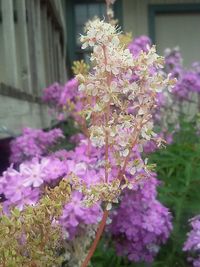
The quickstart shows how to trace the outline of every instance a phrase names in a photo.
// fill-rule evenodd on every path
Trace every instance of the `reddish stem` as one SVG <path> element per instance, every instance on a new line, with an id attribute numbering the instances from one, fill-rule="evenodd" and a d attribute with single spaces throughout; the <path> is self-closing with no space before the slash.
<path id="1" fill-rule="evenodd" d="M 109 102 L 106 109 L 105 120 L 106 129 L 105 132 L 105 181 L 107 184 L 108 180 L 108 170 L 109 160 L 108 156 L 109 150 L 109 141 L 108 130 L 108 126 L 110 111 L 110 102 Z M 104 44 L 102 47 L 105 61 L 105 65 L 107 65 L 107 61 L 106 48 Z M 109 89 L 111 82 L 111 74 L 107 74 L 107 85 Z"/>
<path id="2" fill-rule="evenodd" d="M 82 267 L 87 267 L 91 258 L 93 255 L 99 242 L 101 236 L 104 230 L 106 223 L 106 221 L 108 217 L 109 211 L 105 210 L 103 216 L 103 217 L 99 225 L 99 227 L 97 231 L 95 239 L 91 247 L 87 256 L 81 266 Z"/>
<path id="3" fill-rule="evenodd" d="M 109 143 L 108 128 L 107 130 L 108 126 L 109 117 L 110 109 L 109 107 L 110 103 L 107 108 L 106 115 L 105 114 L 106 118 L 106 124 L 105 139 L 105 181 L 107 184 L 108 180 L 108 175 L 109 155 L 108 156 L 109 150 Z"/>
<path id="4" fill-rule="evenodd" d="M 107 218 L 108 218 L 109 212 L 110 211 L 105 210 L 101 221 L 99 225 L 99 227 L 96 234 L 95 239 L 83 263 L 81 266 L 82 267 L 87 267 L 91 258 L 93 255 L 95 251 L 100 239 L 105 227 Z M 122 180 L 124 171 L 125 171 L 126 166 L 128 162 L 128 160 L 130 156 L 132 148 L 134 147 L 137 141 L 138 135 L 136 135 L 136 137 L 132 143 L 131 148 L 129 151 L 129 153 L 126 158 L 124 162 L 123 168 L 122 169 L 119 173 L 117 177 L 120 181 Z"/>

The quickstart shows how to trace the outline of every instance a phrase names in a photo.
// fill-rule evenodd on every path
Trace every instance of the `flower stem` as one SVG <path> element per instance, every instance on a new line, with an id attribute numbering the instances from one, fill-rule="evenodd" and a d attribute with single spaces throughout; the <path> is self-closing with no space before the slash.
<path id="1" fill-rule="evenodd" d="M 106 124 L 105 139 L 105 181 L 107 184 L 108 180 L 108 176 L 109 160 L 108 156 L 109 158 L 108 152 L 109 154 L 109 143 L 108 128 L 108 123 L 109 119 L 110 107 L 109 108 L 110 103 L 107 108 L 106 115 L 105 114 L 106 118 Z"/>
<path id="2" fill-rule="evenodd" d="M 85 259 L 81 266 L 82 267 L 87 267 L 91 258 L 93 255 L 95 251 L 101 237 L 105 227 L 107 218 L 108 218 L 109 212 L 110 211 L 105 210 L 101 221 L 94 240 L 92 246 L 91 246 L 86 258 Z M 138 136 L 137 134 L 131 145 L 131 148 L 128 155 L 125 160 L 124 163 L 123 167 L 121 171 L 119 171 L 118 176 L 117 176 L 119 180 L 122 180 L 124 171 L 125 171 L 126 166 L 131 153 L 131 150 L 135 145 L 137 141 Z"/>
<path id="3" fill-rule="evenodd" d="M 97 231 L 96 236 L 93 242 L 92 246 L 91 246 L 87 256 L 81 266 L 82 267 L 87 267 L 91 258 L 93 255 L 95 251 L 101 237 L 105 227 L 107 218 L 108 218 L 109 211 L 105 210 L 101 221 L 99 225 L 99 227 Z"/>

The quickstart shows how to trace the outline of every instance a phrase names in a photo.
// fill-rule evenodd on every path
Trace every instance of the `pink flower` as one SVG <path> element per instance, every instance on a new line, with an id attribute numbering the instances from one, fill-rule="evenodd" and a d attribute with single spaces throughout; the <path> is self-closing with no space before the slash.
<path id="1" fill-rule="evenodd" d="M 40 163 L 38 159 L 34 158 L 31 162 L 22 163 L 19 168 L 20 170 L 21 176 L 22 174 L 24 178 L 23 183 L 24 186 L 27 187 L 33 186 L 34 187 L 39 187 L 43 184 L 45 177 L 45 175 L 43 171 L 48 162 L 42 161 L 42 164 Z"/>
<path id="2" fill-rule="evenodd" d="M 65 205 L 64 210 L 63 208 L 63 213 L 60 219 L 60 222 L 63 228 L 68 231 L 70 239 L 71 237 L 72 239 L 77 232 L 78 232 L 80 225 L 84 225 L 97 224 L 102 215 L 102 212 L 101 208 L 99 204 L 95 204 L 95 205 L 89 208 L 84 206 L 82 199 L 83 198 L 82 193 L 74 191 L 72 195 L 71 201 Z"/>
<path id="3" fill-rule="evenodd" d="M 43 131 L 44 130 L 38 129 L 24 128 L 23 131 L 22 135 L 18 137 L 11 142 L 11 154 L 10 161 L 14 163 L 18 163 L 18 164 L 25 160 L 30 160 L 35 157 L 40 157 L 48 154 L 49 149 L 58 142 L 59 138 L 60 139 L 65 137 L 60 129 L 54 129 L 47 132 Z"/>

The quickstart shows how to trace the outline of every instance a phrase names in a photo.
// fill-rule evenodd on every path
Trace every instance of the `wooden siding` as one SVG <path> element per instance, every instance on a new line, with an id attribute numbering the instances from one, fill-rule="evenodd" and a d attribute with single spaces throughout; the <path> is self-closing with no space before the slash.
<path id="1" fill-rule="evenodd" d="M 0 56 L 1 60 L 0 69 L 0 128 L 4 126 L 18 135 L 21 131 L 22 127 L 26 126 L 46 128 L 50 125 L 50 119 L 47 113 L 47 107 L 38 101 L 43 89 L 56 81 L 63 83 L 66 81 L 66 30 L 64 10 L 62 0 L 0 0 Z M 1 133 L 0 138 L 3 137 Z"/>
<path id="2" fill-rule="evenodd" d="M 0 25 L 0 31 L 3 42 L 0 47 L 1 51 L 0 54 L 4 56 L 4 66 L 3 75 L 0 75 L 0 82 L 3 82 L 8 85 L 33 94 L 40 95 L 43 88 L 53 82 L 56 81 L 64 82 L 66 78 L 65 63 L 65 25 L 63 12 L 61 1 L 29 0 L 1 0 L 0 3 L 1 18 Z"/>

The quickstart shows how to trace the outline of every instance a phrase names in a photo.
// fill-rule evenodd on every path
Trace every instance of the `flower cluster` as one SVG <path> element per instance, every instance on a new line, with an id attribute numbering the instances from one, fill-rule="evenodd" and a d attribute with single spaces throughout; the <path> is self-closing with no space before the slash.
<path id="1" fill-rule="evenodd" d="M 112 25 L 116 25 L 118 21 L 115 19 L 114 18 L 113 4 L 114 4 L 116 0 L 108 0 L 104 1 L 106 2 L 106 11 L 107 21 Z"/>
<path id="2" fill-rule="evenodd" d="M 194 62 L 191 67 L 186 69 L 183 64 L 183 60 L 179 48 L 175 47 L 174 49 L 166 49 L 164 53 L 165 66 L 162 71 L 162 75 L 165 76 L 170 73 L 172 78 L 175 78 L 177 81 L 174 87 L 172 87 L 170 91 L 166 90 L 158 93 L 156 101 L 157 107 L 153 115 L 154 121 L 155 125 L 158 133 L 166 138 L 169 136 L 171 140 L 171 136 L 180 128 L 181 118 L 185 117 L 189 121 L 196 119 L 196 115 L 199 111 L 199 104 L 197 100 L 200 89 L 200 70 L 198 62 Z M 142 36 L 135 39 L 129 44 L 129 48 L 134 58 L 137 58 L 141 51 L 146 51 L 151 44 L 151 42 L 147 36 Z M 154 141 L 146 143 L 145 147 L 149 151 L 153 151 L 156 149 Z M 137 76 L 134 75 L 132 78 L 133 81 L 137 80 Z M 197 132 L 199 127 L 196 124 Z M 170 133 L 165 131 L 169 131 L 170 128 Z"/>
<path id="3" fill-rule="evenodd" d="M 153 137 L 151 140 L 149 140 L 144 144 L 143 149 L 145 153 L 151 153 L 158 149 L 159 148 L 158 144 L 165 143 L 170 144 L 172 141 L 172 133 L 168 133 L 166 130 L 166 127 L 155 127 L 158 128 L 157 132 Z M 154 124 L 156 126 L 163 124 L 163 118 L 164 118 L 163 114 L 167 104 L 168 104 L 168 100 L 167 97 L 169 93 L 169 91 L 164 88 L 164 90 L 156 93 L 156 99 L 155 97 L 156 107 L 152 113 Z M 149 51 L 151 45 L 151 41 L 149 37 L 143 35 L 133 39 L 129 44 L 128 47 L 134 58 L 138 58 L 140 54 L 140 53 Z M 133 75 L 132 77 L 132 81 L 137 81 L 138 79 L 137 75 Z M 163 75 L 163 77 L 166 77 L 166 74 L 162 71 L 165 69 L 160 69 L 160 75 Z M 152 68 L 151 70 L 153 74 L 155 70 Z M 171 77 L 176 78 L 176 75 Z M 167 72 L 170 73 L 170 70 Z M 166 57 L 165 60 L 166 62 Z"/>
<path id="4" fill-rule="evenodd" d="M 61 84 L 56 83 L 49 87 L 45 89 L 44 88 L 43 97 L 43 101 L 51 106 L 50 107 L 49 113 L 54 116 L 57 120 L 62 121 L 69 117 L 71 117 L 77 121 L 81 126 L 82 122 L 82 119 L 80 115 L 80 111 L 81 111 L 84 105 L 84 95 L 79 93 L 78 95 L 78 83 L 77 79 L 73 78 L 65 83 L 64 85 L 59 85 Z M 88 66 L 82 62 L 75 62 L 74 68 L 73 68 L 75 72 L 79 71 L 85 75 L 85 72 L 88 71 Z"/>
<path id="5" fill-rule="evenodd" d="M 165 66 L 162 71 L 162 75 L 166 76 L 170 73 L 172 78 L 178 79 L 174 87 L 172 87 L 170 91 L 167 90 L 157 93 L 156 100 L 157 109 L 154 112 L 153 117 L 156 128 L 158 138 L 161 137 L 167 141 L 167 143 L 171 143 L 174 133 L 180 128 L 179 126 L 183 117 L 189 120 L 194 119 L 198 111 L 198 104 L 195 97 L 200 91 L 200 78 L 199 63 L 195 62 L 189 69 L 184 68 L 183 61 L 179 48 L 175 47 L 177 48 L 171 49 L 165 49 Z M 147 51 L 149 46 L 151 43 L 150 39 L 146 36 L 142 36 L 133 40 L 128 46 L 135 59 L 140 55 L 141 51 Z M 157 150 L 157 143 L 153 140 L 151 140 L 146 143 L 144 147 L 144 151 L 148 153 Z M 137 80 L 138 77 L 135 74 L 132 78 L 133 81 Z M 200 128 L 197 124 L 196 129 Z"/>
<path id="6" fill-rule="evenodd" d="M 88 249 L 92 241 L 94 240 L 96 232 L 97 225 L 80 225 L 79 230 L 75 237 L 73 239 L 69 239 L 66 233 L 65 235 L 66 237 L 64 246 L 65 252 L 64 256 L 65 258 L 64 265 L 68 266 L 79 267 L 80 267 L 83 261 L 83 259 L 85 259 L 87 255 Z"/>
<path id="7" fill-rule="evenodd" d="M 197 62 L 193 63 L 191 67 L 187 69 L 183 66 L 183 62 L 180 51 L 177 47 L 171 50 L 166 48 L 165 55 L 165 64 L 164 73 L 166 74 L 171 73 L 172 77 L 176 77 L 177 81 L 176 85 L 172 88 L 171 92 L 165 92 L 165 102 L 160 111 L 156 116 L 156 124 L 162 129 L 171 129 L 171 133 L 173 134 L 180 130 L 180 126 L 183 120 L 189 121 L 194 123 L 198 135 L 199 129 L 198 120 L 197 115 L 199 111 L 199 104 L 197 99 L 200 92 L 200 86 L 199 63 Z"/>
<path id="8" fill-rule="evenodd" d="M 88 152 L 91 158 L 91 153 L 92 147 L 96 147 L 96 151 L 103 154 L 97 157 L 100 164 L 98 167 L 98 176 L 94 168 L 93 182 L 88 183 L 86 170 L 84 173 L 84 177 L 76 171 L 76 165 L 72 162 L 73 169 L 69 178 L 73 188 L 82 193 L 77 195 L 75 199 L 77 202 L 82 201 L 92 208 L 97 203 L 102 201 L 105 202 L 107 211 L 112 208 L 111 203 L 116 203 L 123 189 L 130 188 L 132 193 L 138 191 L 137 186 L 145 182 L 144 178 L 150 179 L 150 166 L 147 165 L 147 160 L 143 161 L 140 155 L 145 143 L 156 137 L 153 131 L 153 113 L 157 106 L 157 95 L 162 89 L 173 85 L 174 81 L 169 76 L 165 77 L 161 72 L 163 65 L 163 59 L 156 54 L 155 47 L 147 47 L 146 51 L 140 51 L 137 57 L 133 57 L 129 49 L 125 49 L 124 46 L 120 45 L 119 34 L 114 26 L 97 19 L 88 23 L 86 29 L 86 35 L 81 36 L 82 48 L 91 47 L 94 49 L 90 60 L 93 62 L 93 68 L 87 76 L 77 75 L 77 79 L 80 83 L 79 87 L 79 91 L 83 94 L 85 102 L 83 109 L 80 113 L 85 120 L 88 127 L 89 144 Z M 148 245 L 152 247 L 163 242 L 167 239 L 171 228 L 170 217 L 168 212 L 159 202 L 154 199 L 155 211 L 160 212 L 158 220 L 160 223 L 160 230 L 157 230 L 153 236 L 149 234 L 149 238 L 146 242 L 141 251 L 147 249 Z M 70 226 L 77 225 L 79 216 L 72 210 L 72 206 L 67 206 L 73 215 Z M 156 253 L 147 253 L 146 258 L 138 257 L 147 261 L 151 261 Z M 101 222 L 99 229 L 105 225 L 105 219 L 108 213 L 105 210 Z M 150 232 L 155 230 L 153 223 L 156 225 L 156 219 L 149 228 L 143 225 Z M 148 216 L 154 218 L 155 214 L 151 213 L 150 208 Z M 139 258 L 128 257 L 136 262 Z M 87 258 L 83 265 L 87 267 Z M 82 161 L 81 170 L 85 164 Z M 145 212 L 148 211 L 144 208 L 145 202 L 143 207 Z"/>
<path id="9" fill-rule="evenodd" d="M 50 104 L 52 104 L 55 108 L 55 106 L 60 107 L 67 105 L 68 101 L 69 101 L 75 98 L 77 94 L 77 88 L 78 84 L 76 80 L 77 79 L 71 79 L 64 85 L 58 84 L 60 83 L 55 83 L 48 87 L 43 90 L 43 95 L 42 99 L 45 103 Z"/>
<path id="10" fill-rule="evenodd" d="M 158 149 L 158 145 L 157 144 L 159 141 L 160 139 L 160 142 L 164 142 L 169 145 L 170 144 L 173 142 L 173 134 L 171 133 L 169 133 L 163 130 L 164 131 L 162 131 L 158 134 L 157 135 L 155 140 L 151 140 L 147 142 L 144 146 L 144 152 L 147 154 L 154 152 Z"/>
<path id="11" fill-rule="evenodd" d="M 11 153 L 10 162 L 15 163 L 20 163 L 26 160 L 30 160 L 34 157 L 39 157 L 48 154 L 51 147 L 57 143 L 59 139 L 64 138 L 64 136 L 61 130 L 59 129 L 54 129 L 47 132 L 44 131 L 40 129 L 24 128 L 21 136 L 18 137 L 12 141 L 11 142 L 10 146 L 11 150 Z"/>
<path id="12" fill-rule="evenodd" d="M 74 61 L 73 63 L 72 70 L 74 75 L 82 74 L 83 75 L 87 75 L 89 71 L 90 68 L 88 64 L 87 64 L 82 60 L 78 61 Z"/>
<path id="13" fill-rule="evenodd" d="M 79 177 L 79 179 L 89 186 L 90 185 L 95 184 L 99 182 L 99 177 L 103 176 L 102 160 L 98 151 L 93 147 L 89 145 L 88 140 L 82 135 L 73 137 L 78 143 L 75 149 L 70 151 L 62 150 L 51 153 L 48 157 L 34 158 L 30 161 L 26 161 L 20 164 L 17 171 L 12 166 L 6 170 L 0 180 L 0 193 L 4 198 L 3 207 L 5 212 L 9 213 L 10 208 L 14 206 L 21 210 L 27 205 L 35 205 L 41 197 L 45 186 L 54 186 L 63 178 L 69 181 L 68 177 L 72 172 Z M 93 225 L 97 224 L 99 219 L 101 216 L 101 211 L 100 202 L 91 207 L 85 207 L 83 203 L 83 197 L 81 193 L 75 191 L 72 196 L 71 201 L 64 207 L 62 216 L 60 219 L 60 223 L 70 238 L 74 237 L 80 230 L 88 225 Z"/>
<path id="14" fill-rule="evenodd" d="M 76 79 L 72 79 L 70 80 L 64 85 L 63 90 L 60 96 L 58 103 L 59 104 L 62 106 L 63 106 L 67 105 L 68 101 L 72 101 L 77 95 L 77 93 L 78 83 Z"/>
<path id="15" fill-rule="evenodd" d="M 68 177 L 72 172 L 78 176 L 86 185 L 90 187 L 99 183 L 104 174 L 103 150 L 101 153 L 86 140 L 82 135 L 78 135 L 79 142 L 74 150 L 68 151 L 64 150 L 53 153 L 48 158 L 34 159 L 32 161 L 23 163 L 19 167 L 19 171 L 14 170 L 11 166 L 1 177 L 1 193 L 4 193 L 6 200 L 3 204 L 4 210 L 8 212 L 9 206 L 16 206 L 21 210 L 28 204 L 36 205 L 43 192 L 44 185 L 51 184 L 60 180 L 61 177 Z M 116 238 L 117 232 L 113 229 L 117 229 L 119 223 L 126 226 L 130 222 L 129 235 L 142 232 L 149 237 L 145 239 L 145 243 L 140 251 L 145 257 L 139 256 L 140 260 L 145 258 L 145 260 L 152 258 L 156 253 L 152 250 L 167 238 L 167 210 L 155 199 L 157 182 L 156 178 L 152 177 L 144 181 L 139 185 L 135 186 L 133 191 L 127 190 L 121 201 L 120 208 L 115 211 L 113 221 L 117 222 L 116 226 L 113 222 L 112 229 L 113 234 Z M 59 221 L 66 237 L 69 256 L 69 262 L 73 254 L 70 247 L 71 242 L 76 242 L 81 236 L 88 245 L 88 240 L 83 234 L 86 230 L 94 234 L 97 223 L 101 220 L 102 212 L 100 202 L 88 207 L 84 206 L 84 196 L 79 191 L 74 191 L 69 201 L 65 204 Z M 127 178 L 130 172 L 137 177 L 139 172 L 143 172 L 139 152 L 135 151 L 135 156 L 133 160 L 135 167 L 128 166 Z M 139 222 L 131 225 L 131 222 L 134 222 L 133 218 L 128 219 L 131 213 L 136 218 L 142 216 L 143 223 Z M 158 228 L 155 232 L 146 226 L 151 217 L 151 228 L 157 223 Z M 128 242 L 122 243 L 125 250 L 128 245 Z M 121 209 L 126 206 L 127 214 Z M 130 260 L 137 261 L 134 257 L 129 257 Z M 130 246 L 135 249 L 136 244 Z M 144 242 L 142 237 L 141 242 Z M 113 170 L 113 173 L 117 172 Z"/>
<path id="16" fill-rule="evenodd" d="M 146 52 L 141 51 L 136 59 L 134 58 L 129 50 L 120 45 L 118 32 L 114 26 L 99 20 L 88 23 L 85 36 L 81 36 L 82 48 L 89 46 L 93 48 L 93 52 L 91 59 L 95 64 L 92 72 L 87 76 L 78 75 L 77 78 L 80 82 L 79 91 L 83 92 L 87 98 L 87 104 L 82 112 L 88 121 L 90 119 L 89 131 L 90 139 L 93 145 L 100 148 L 105 147 L 107 172 L 105 179 L 106 182 L 109 175 L 110 164 L 108 155 L 110 150 L 116 160 L 115 164 L 123 169 L 124 163 L 130 155 L 133 147 L 138 144 L 142 147 L 146 141 L 149 141 L 154 135 L 153 129 L 152 114 L 156 106 L 156 100 L 157 92 L 173 84 L 169 77 L 165 78 L 161 75 L 160 70 L 163 66 L 163 59 L 156 54 L 155 47 L 147 48 Z M 134 82 L 132 76 L 137 76 Z"/>
<path id="17" fill-rule="evenodd" d="M 52 189 L 45 189 L 45 194 L 36 205 L 32 206 L 33 205 L 26 206 L 23 211 L 19 211 L 16 207 L 11 209 L 9 216 L 4 213 L 0 204 L 0 210 L 1 214 L 0 221 L 0 236 L 1 240 L 0 247 L 0 265 L 3 266 L 60 266 L 65 259 L 65 255 L 61 252 L 64 246 L 64 238 L 62 235 L 61 226 L 57 223 L 62 211 L 62 208 L 65 203 L 69 201 L 70 193 L 70 185 L 65 181 L 61 181 L 58 186 L 57 186 Z M 77 261 L 79 257 L 74 255 L 70 250 L 72 258 L 74 256 Z M 70 266 L 76 266 L 75 264 Z"/>
<path id="18" fill-rule="evenodd" d="M 192 228 L 192 230 L 188 233 L 188 237 L 184 245 L 183 250 L 191 253 L 193 255 L 190 257 L 188 257 L 188 261 L 192 262 L 194 267 L 199 267 L 200 265 L 200 216 L 193 217 L 190 221 Z"/>
<path id="19" fill-rule="evenodd" d="M 96 226 L 101 219 L 102 215 L 102 210 L 100 205 L 96 204 L 89 208 L 84 205 L 83 201 L 83 197 L 81 193 L 77 191 L 74 191 L 71 197 L 71 198 L 70 202 L 65 205 L 63 209 L 62 215 L 60 218 L 60 223 L 66 232 L 70 239 L 71 240 L 72 239 L 80 233 L 81 229 L 85 228 L 89 224 L 92 228 L 92 225 Z"/>
<path id="20" fill-rule="evenodd" d="M 43 88 L 43 93 L 42 100 L 46 103 L 53 105 L 57 105 L 58 101 L 59 103 L 60 96 L 63 90 L 63 88 L 60 84 L 56 82 L 57 83 L 55 83 L 44 89 Z"/>
<path id="21" fill-rule="evenodd" d="M 139 55 L 141 51 L 147 52 L 152 45 L 152 43 L 149 37 L 144 35 L 133 39 L 132 42 L 129 43 L 128 48 L 134 57 L 137 57 Z"/>
<path id="22" fill-rule="evenodd" d="M 165 54 L 166 72 L 170 72 L 174 78 L 175 77 L 176 77 L 178 81 L 176 85 L 172 90 L 172 94 L 173 94 L 179 99 L 186 100 L 190 100 L 192 91 L 193 92 L 195 92 L 199 93 L 200 91 L 200 77 L 198 72 L 198 68 L 194 67 L 198 64 L 196 64 L 189 70 L 187 70 L 183 67 L 182 62 L 183 61 L 181 55 L 180 51 L 176 47 L 174 50 L 166 49 Z"/>
<path id="23" fill-rule="evenodd" d="M 128 257 L 130 261 L 141 262 L 141 261 L 148 262 L 152 262 L 159 249 L 161 244 L 165 243 L 172 229 L 171 216 L 167 208 L 164 207 L 156 198 L 157 192 L 156 188 L 158 184 L 158 180 L 156 179 L 155 174 L 152 174 L 150 178 L 133 190 L 126 190 L 121 199 L 121 203 L 117 209 L 112 212 L 112 222 L 109 228 L 114 239 L 117 251 L 120 255 Z"/>
<path id="24" fill-rule="evenodd" d="M 169 48 L 164 51 L 165 57 L 165 71 L 169 73 L 170 72 L 173 77 L 178 78 L 181 74 L 182 70 L 182 66 L 183 60 L 180 52 L 178 47 L 175 47 L 173 50 L 169 49 Z"/>
<path id="25" fill-rule="evenodd" d="M 76 144 L 75 149 L 69 151 L 63 150 L 50 153 L 50 148 L 58 139 L 63 137 L 62 132 L 56 129 L 48 132 L 37 130 L 25 129 L 22 136 L 13 141 L 11 145 L 12 154 L 11 161 L 17 163 L 23 162 L 15 170 L 12 165 L 2 176 L 0 182 L 0 194 L 4 195 L 3 210 L 8 213 L 12 206 L 17 206 L 20 210 L 24 209 L 26 204 L 36 205 L 45 191 L 45 186 L 54 187 L 62 180 L 68 182 L 73 190 L 70 200 L 66 203 L 62 203 L 63 207 L 55 221 L 52 216 L 52 224 L 61 225 L 66 241 L 69 255 L 73 254 L 69 246 L 75 244 L 79 237 L 83 236 L 86 245 L 94 236 L 94 232 L 97 224 L 103 218 L 112 207 L 111 203 L 116 203 L 120 200 L 119 209 L 114 210 L 111 217 L 113 222 L 109 228 L 116 241 L 118 252 L 123 255 L 128 255 L 129 259 L 135 261 L 152 261 L 160 245 L 165 242 L 171 229 L 171 218 L 168 210 L 156 200 L 156 189 L 158 182 L 152 171 L 153 166 L 147 164 L 147 159 L 143 160 L 140 154 L 148 143 L 156 140 L 155 146 L 162 144 L 161 136 L 156 135 L 153 130 L 154 115 L 157 109 L 163 105 L 163 100 L 160 92 L 174 84 L 169 75 L 163 75 L 163 58 L 157 55 L 154 46 L 150 47 L 150 40 L 143 37 L 128 49 L 120 44 L 119 33 L 115 26 L 97 19 L 88 23 L 85 36 L 81 36 L 82 48 L 90 46 L 93 50 L 91 58 L 93 68 L 89 74 L 78 74 L 76 78 L 71 80 L 62 87 L 57 83 L 44 90 L 43 100 L 50 103 L 62 115 L 65 110 L 76 120 L 84 132 L 71 138 Z M 102 211 L 101 203 L 108 211 Z M 85 244 L 80 251 L 85 253 Z M 108 6 L 115 1 L 107 1 Z M 113 14 L 108 14 L 111 19 Z M 69 258 L 67 262 L 72 262 Z"/>
<path id="26" fill-rule="evenodd" d="M 12 166 L 7 169 L 0 178 L 0 194 L 4 196 L 5 200 L 3 203 L 4 211 L 9 212 L 9 207 L 15 206 L 22 210 L 25 205 L 31 205 L 36 203 L 40 197 L 45 184 L 54 184 L 67 173 L 67 165 L 63 162 L 57 158 L 50 157 L 48 158 L 43 158 L 39 159 L 34 157 L 31 161 L 22 162 L 19 166 L 19 170 L 14 169 Z"/>

